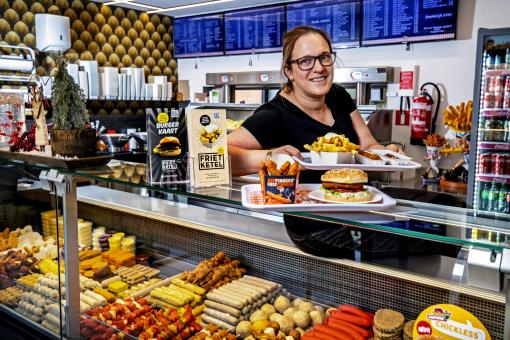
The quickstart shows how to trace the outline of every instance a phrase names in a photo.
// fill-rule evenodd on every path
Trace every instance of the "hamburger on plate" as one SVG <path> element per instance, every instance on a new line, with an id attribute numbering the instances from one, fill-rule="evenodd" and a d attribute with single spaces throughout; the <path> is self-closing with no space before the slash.
<path id="1" fill-rule="evenodd" d="M 177 156 L 181 154 L 181 146 L 180 142 L 178 138 L 173 136 L 162 138 L 159 144 L 154 148 L 153 152 L 158 155 L 162 157 L 168 157 Z"/>
<path id="2" fill-rule="evenodd" d="M 368 189 L 364 188 L 364 184 L 368 182 L 368 178 L 367 173 L 359 169 L 345 168 L 341 169 L 329 170 L 321 176 L 322 184 L 321 188 L 324 192 L 324 199 L 332 202 L 347 203 L 362 203 L 370 201 L 371 195 Z"/>

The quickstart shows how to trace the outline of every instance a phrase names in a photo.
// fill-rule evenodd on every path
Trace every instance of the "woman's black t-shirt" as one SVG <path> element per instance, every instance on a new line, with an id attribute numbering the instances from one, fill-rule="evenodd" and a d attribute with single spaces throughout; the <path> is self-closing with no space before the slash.
<path id="1" fill-rule="evenodd" d="M 303 145 L 313 143 L 317 137 L 323 136 L 330 131 L 339 134 L 344 134 L 352 143 L 359 144 L 359 139 L 354 129 L 350 115 L 356 108 L 356 106 L 349 94 L 342 86 L 334 84 L 329 92 L 326 96 L 325 101 L 333 116 L 334 120 L 333 126 L 329 126 L 317 121 L 305 113 L 295 105 L 278 94 L 269 102 L 260 106 L 242 125 L 254 136 L 264 149 L 276 148 L 285 145 L 291 145 L 302 151 L 306 151 Z"/>

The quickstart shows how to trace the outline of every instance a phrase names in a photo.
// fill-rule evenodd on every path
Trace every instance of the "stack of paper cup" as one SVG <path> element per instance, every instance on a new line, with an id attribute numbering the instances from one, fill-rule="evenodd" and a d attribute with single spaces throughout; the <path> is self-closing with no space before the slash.
<path id="1" fill-rule="evenodd" d="M 49 237 L 53 234 L 51 234 L 50 221 L 51 218 L 56 218 L 56 210 L 48 210 L 50 211 L 45 211 L 40 213 L 41 215 L 41 220 L 43 235 L 45 237 Z"/>
<path id="2" fill-rule="evenodd" d="M 127 236 L 122 239 L 122 249 L 129 252 L 134 253 L 135 253 L 136 249 L 136 237 L 132 235 L 131 236 Z"/>
<path id="3" fill-rule="evenodd" d="M 93 248 L 94 250 L 98 250 L 101 249 L 99 239 L 101 236 L 105 234 L 105 227 L 98 227 L 93 229 L 92 238 L 92 242 Z"/>
<path id="4" fill-rule="evenodd" d="M 92 222 L 88 221 L 82 221 L 78 221 L 78 243 L 82 246 L 87 247 L 91 245 L 92 243 Z"/>
<path id="5" fill-rule="evenodd" d="M 124 235 L 123 233 L 116 233 L 109 238 L 109 248 L 110 250 L 117 249 L 121 249 L 121 242 Z"/>
<path id="6" fill-rule="evenodd" d="M 64 237 L 64 220 L 63 216 L 59 216 L 57 220 L 57 218 L 58 217 L 50 217 L 48 220 L 48 229 L 49 235 L 47 236 L 56 236 L 57 234 L 57 221 L 58 221 L 59 236 L 63 239 Z"/>

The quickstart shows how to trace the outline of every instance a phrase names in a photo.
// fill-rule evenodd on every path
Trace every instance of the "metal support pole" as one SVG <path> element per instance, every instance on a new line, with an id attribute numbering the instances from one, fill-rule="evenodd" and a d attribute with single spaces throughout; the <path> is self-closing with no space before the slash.
<path id="1" fill-rule="evenodd" d="M 506 299 L 505 300 L 505 309 L 504 328 L 504 339 L 510 339 L 510 274 L 505 274 L 504 278 L 505 292 Z"/>
<path id="2" fill-rule="evenodd" d="M 69 339 L 80 339 L 80 283 L 79 279 L 78 228 L 77 223 L 78 215 L 76 185 L 73 176 L 66 176 L 65 187 L 62 198 L 63 202 L 64 228 L 64 236 L 65 242 L 64 247 L 66 286 L 66 303 L 67 317 L 66 328 Z"/>
<path id="3" fill-rule="evenodd" d="M 64 332 L 69 339 L 80 339 L 80 294 L 78 240 L 77 216 L 78 212 L 77 205 L 77 201 L 76 184 L 73 176 L 61 174 L 56 170 L 53 169 L 48 171 L 42 171 L 39 176 L 41 183 L 42 189 L 55 193 L 55 195 L 62 197 L 63 206 L 64 228 L 64 246 L 65 268 L 66 286 L 65 321 L 66 323 Z"/>

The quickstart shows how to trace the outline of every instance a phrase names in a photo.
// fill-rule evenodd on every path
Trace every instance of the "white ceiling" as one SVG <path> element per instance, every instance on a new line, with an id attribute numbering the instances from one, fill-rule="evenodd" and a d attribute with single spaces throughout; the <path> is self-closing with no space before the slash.
<path id="1" fill-rule="evenodd" d="M 162 14 L 177 17 L 219 12 L 236 9 L 273 4 L 280 4 L 286 2 L 291 2 L 296 0 L 236 0 L 216 4 L 206 5 L 182 9 L 172 10 L 172 7 L 174 7 L 191 4 L 210 2 L 212 0 L 133 0 L 129 2 L 116 4 L 114 4 L 121 7 L 145 11 L 150 11 L 150 9 L 135 5 L 134 3 L 138 3 L 162 8 L 166 8 L 170 9 L 159 13 Z M 102 3 L 110 2 L 113 0 L 95 0 Z"/>

